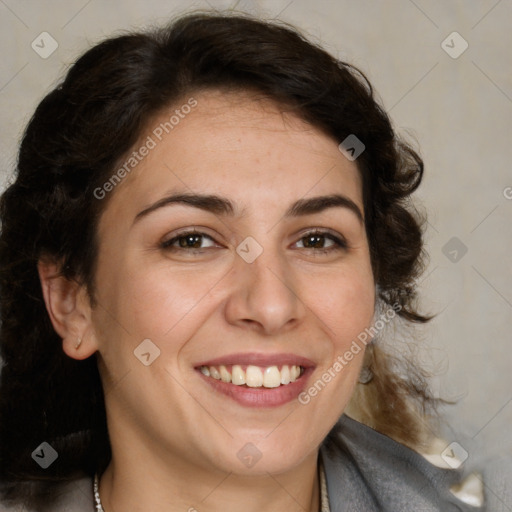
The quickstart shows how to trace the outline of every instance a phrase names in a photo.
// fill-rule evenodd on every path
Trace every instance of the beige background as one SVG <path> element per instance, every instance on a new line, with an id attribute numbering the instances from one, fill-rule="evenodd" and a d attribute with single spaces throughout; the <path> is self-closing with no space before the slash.
<path id="1" fill-rule="evenodd" d="M 0 0 L 0 107 L 3 115 L 0 123 L 1 187 L 5 186 L 15 162 L 16 147 L 23 128 L 38 102 L 57 82 L 68 64 L 90 45 L 121 30 L 158 23 L 188 8 L 230 7 L 292 22 L 337 56 L 360 67 L 368 75 L 399 131 L 408 130 L 419 142 L 426 165 L 425 181 L 417 195 L 430 215 L 427 236 L 430 264 L 420 283 L 426 310 L 440 313 L 424 332 L 424 361 L 440 374 L 434 381 L 434 389 L 447 398 L 460 398 L 458 405 L 449 410 L 446 439 L 459 442 L 469 453 L 468 463 L 479 461 L 476 452 L 492 458 L 504 452 L 512 453 L 512 241 L 512 171 L 512 57 L 512 1 L 452 1 L 398 0 L 393 1 L 303 0 L 218 1 L 76 0 L 63 1 Z M 44 60 L 30 46 L 45 30 L 59 43 L 55 52 Z M 461 259 L 460 248 L 445 245 L 454 236 L 468 251 Z M 463 40 L 457 35 L 446 38 L 455 30 L 469 45 L 465 52 L 453 59 L 463 47 Z"/>

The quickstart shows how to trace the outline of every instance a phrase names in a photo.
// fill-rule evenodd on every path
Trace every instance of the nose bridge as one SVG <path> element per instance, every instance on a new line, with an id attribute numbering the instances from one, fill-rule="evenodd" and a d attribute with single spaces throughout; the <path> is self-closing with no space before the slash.
<path id="1" fill-rule="evenodd" d="M 294 273 L 290 267 L 280 245 L 267 235 L 263 246 L 253 238 L 247 237 L 237 248 L 238 256 L 235 263 L 236 268 L 234 288 L 230 300 L 229 314 L 231 322 L 239 322 L 255 324 L 268 333 L 274 332 L 299 319 L 301 315 L 302 304 L 297 295 Z"/>

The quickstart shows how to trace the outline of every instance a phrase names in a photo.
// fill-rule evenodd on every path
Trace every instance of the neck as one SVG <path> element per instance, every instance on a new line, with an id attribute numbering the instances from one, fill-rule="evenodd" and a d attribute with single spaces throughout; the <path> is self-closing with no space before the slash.
<path id="1" fill-rule="evenodd" d="M 238 475 L 232 472 L 226 473 L 214 468 L 199 467 L 168 454 L 144 449 L 146 447 L 123 442 L 123 446 L 131 446 L 130 450 L 121 453 L 112 445 L 113 459 L 100 479 L 99 492 L 104 512 L 111 512 L 121 510 L 163 512 L 211 512 L 221 510 L 244 510 L 244 512 L 270 512 L 286 510 L 290 512 L 318 512 L 320 508 L 320 491 L 317 466 L 318 458 L 318 450 L 310 454 L 298 465 L 286 472 L 274 475 L 269 474 L 254 476 Z"/>

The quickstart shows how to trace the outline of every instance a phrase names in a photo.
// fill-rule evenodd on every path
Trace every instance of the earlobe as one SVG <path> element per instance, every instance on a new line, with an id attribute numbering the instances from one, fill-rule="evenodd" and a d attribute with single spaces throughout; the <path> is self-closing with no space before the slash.
<path id="1" fill-rule="evenodd" d="M 74 280 L 68 279 L 60 274 L 60 266 L 53 262 L 39 260 L 38 265 L 38 270 L 43 296 L 48 314 L 55 330 L 63 341 L 63 351 L 70 357 L 77 359 L 85 359 L 94 353 L 97 349 L 94 337 L 87 334 L 92 334 L 91 323 L 91 309 L 85 286 Z"/>

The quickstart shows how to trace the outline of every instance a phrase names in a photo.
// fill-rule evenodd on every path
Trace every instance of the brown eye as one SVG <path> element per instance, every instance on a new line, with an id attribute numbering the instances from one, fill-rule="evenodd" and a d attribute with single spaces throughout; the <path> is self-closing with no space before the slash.
<path id="1" fill-rule="evenodd" d="M 209 236 L 203 233 L 197 232 L 191 232 L 183 233 L 169 240 L 162 243 L 162 248 L 167 249 L 177 250 L 182 249 L 195 249 L 193 250 L 201 249 L 205 249 L 214 245 L 202 246 L 205 239 L 211 240 L 213 243 L 213 239 Z"/>
<path id="2" fill-rule="evenodd" d="M 303 247 L 299 247 L 299 248 L 320 250 L 322 252 L 329 252 L 335 250 L 346 249 L 347 245 L 345 241 L 326 231 L 315 231 L 308 233 L 301 237 L 300 242 L 302 242 Z M 330 241 L 330 245 L 324 246 L 327 241 Z"/>

